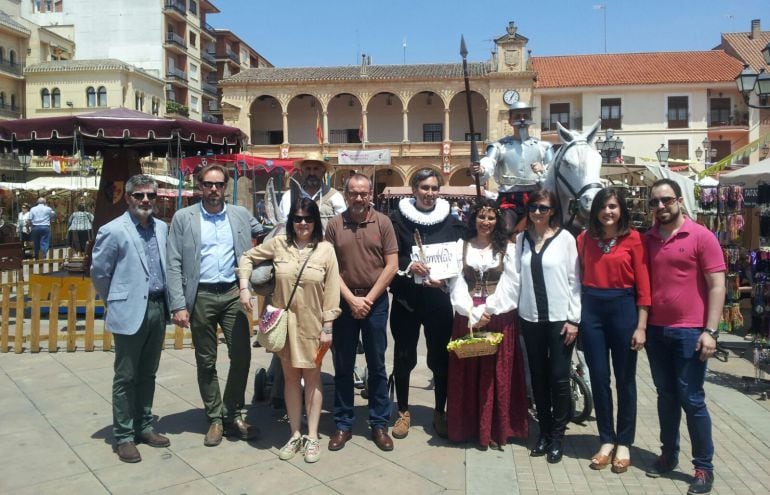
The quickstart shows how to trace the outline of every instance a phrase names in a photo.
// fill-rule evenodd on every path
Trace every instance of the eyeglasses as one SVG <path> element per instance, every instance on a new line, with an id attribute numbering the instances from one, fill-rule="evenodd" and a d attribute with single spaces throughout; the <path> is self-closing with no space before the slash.
<path id="1" fill-rule="evenodd" d="M 311 216 L 294 215 L 292 219 L 293 223 L 301 223 L 303 222 L 307 224 L 314 223 L 314 218 Z"/>
<path id="2" fill-rule="evenodd" d="M 138 201 L 142 201 L 145 197 L 149 200 L 151 201 L 156 199 L 157 197 L 157 193 L 153 192 L 135 192 L 130 194 L 134 199 Z"/>
<path id="3" fill-rule="evenodd" d="M 533 205 L 528 205 L 528 211 L 531 213 L 546 213 L 550 212 L 553 208 L 553 207 L 547 205 L 537 204 L 531 204 Z"/>
<path id="4" fill-rule="evenodd" d="M 226 183 L 223 181 L 219 182 L 207 181 L 203 181 L 202 184 L 204 188 L 210 189 L 216 186 L 217 189 L 222 189 L 224 188 Z"/>
<path id="5" fill-rule="evenodd" d="M 677 199 L 676 197 L 664 197 L 660 198 L 651 198 L 648 203 L 650 208 L 667 207 L 673 204 Z"/>
<path id="6" fill-rule="evenodd" d="M 349 191 L 346 193 L 349 197 L 354 198 L 360 197 L 361 199 L 365 199 L 369 197 L 370 192 L 357 192 Z"/>

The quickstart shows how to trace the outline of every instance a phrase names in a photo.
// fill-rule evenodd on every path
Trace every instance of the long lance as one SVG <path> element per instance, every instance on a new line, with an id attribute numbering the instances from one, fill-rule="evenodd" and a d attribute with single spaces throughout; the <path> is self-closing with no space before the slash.
<path id="1" fill-rule="evenodd" d="M 469 77 L 467 65 L 467 57 L 468 53 L 463 36 L 461 34 L 461 39 L 460 54 L 462 58 L 463 72 L 465 88 L 465 94 L 469 124 L 470 136 L 470 154 L 472 163 L 477 164 L 480 162 L 479 153 L 476 141 L 472 110 Z M 481 190 L 479 173 L 474 174 L 477 202 L 481 197 Z"/>

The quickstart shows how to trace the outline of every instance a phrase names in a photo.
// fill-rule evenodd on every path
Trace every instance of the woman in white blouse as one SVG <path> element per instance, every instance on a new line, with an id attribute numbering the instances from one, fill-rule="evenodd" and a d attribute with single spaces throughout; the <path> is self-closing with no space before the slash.
<path id="1" fill-rule="evenodd" d="M 517 266 L 520 282 L 516 287 L 521 331 L 524 336 L 540 432 L 536 445 L 530 452 L 531 456 L 546 456 L 549 463 L 559 463 L 563 453 L 563 436 L 570 417 L 570 390 L 569 377 L 571 356 L 577 334 L 581 313 L 579 263 L 575 237 L 559 226 L 560 213 L 557 200 L 552 192 L 542 189 L 531 194 L 528 201 L 527 229 L 516 237 Z"/>
<path id="2" fill-rule="evenodd" d="M 517 283 L 514 246 L 506 236 L 500 210 L 493 200 L 483 199 L 472 208 L 468 220 L 468 235 L 457 243 L 457 255 L 461 270 L 460 275 L 449 281 L 451 302 L 455 311 L 452 338 L 458 338 L 468 334 L 469 322 L 474 328 L 474 335 L 487 332 L 499 332 L 505 335 L 495 355 L 460 359 L 451 352 L 449 360 L 449 371 L 447 409 L 448 437 L 454 441 L 477 440 L 481 448 L 501 449 L 511 437 L 526 438 L 528 433 L 528 417 L 523 354 L 520 347 L 514 310 L 516 306 L 514 287 Z"/>

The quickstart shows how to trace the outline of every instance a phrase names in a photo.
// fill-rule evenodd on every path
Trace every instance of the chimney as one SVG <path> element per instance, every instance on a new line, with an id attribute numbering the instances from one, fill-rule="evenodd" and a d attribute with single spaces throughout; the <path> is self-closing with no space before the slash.
<path id="1" fill-rule="evenodd" d="M 760 34 L 761 30 L 760 23 L 760 19 L 753 19 L 751 22 L 751 32 L 749 38 L 753 40 L 758 38 Z"/>

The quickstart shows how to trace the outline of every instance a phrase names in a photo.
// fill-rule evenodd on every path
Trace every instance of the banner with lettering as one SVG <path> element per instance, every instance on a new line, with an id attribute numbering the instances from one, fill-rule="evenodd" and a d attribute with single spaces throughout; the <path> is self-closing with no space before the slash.
<path id="1" fill-rule="evenodd" d="M 390 149 L 381 149 L 377 150 L 341 150 L 338 154 L 338 163 L 341 165 L 391 165 L 391 160 Z"/>

